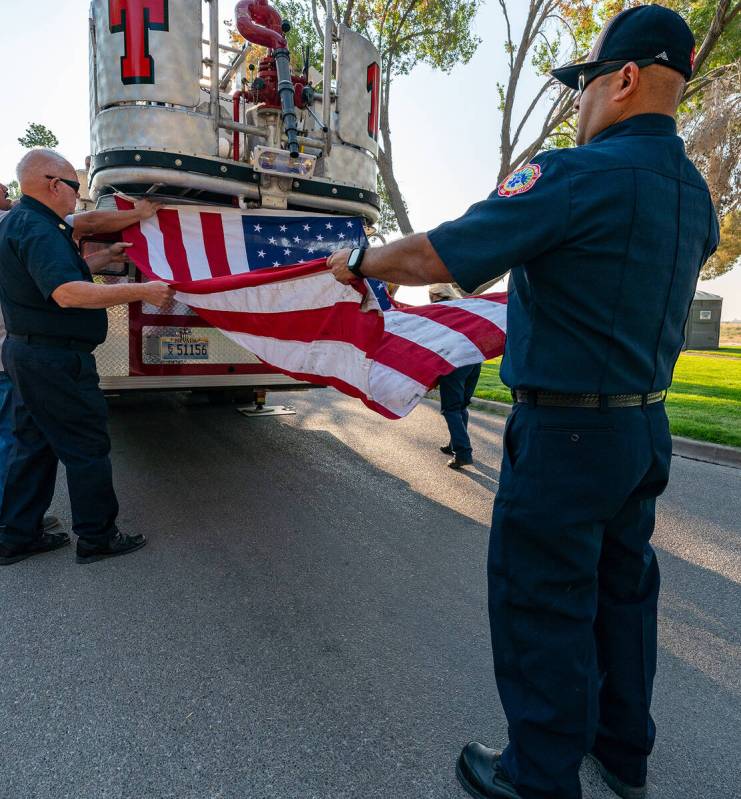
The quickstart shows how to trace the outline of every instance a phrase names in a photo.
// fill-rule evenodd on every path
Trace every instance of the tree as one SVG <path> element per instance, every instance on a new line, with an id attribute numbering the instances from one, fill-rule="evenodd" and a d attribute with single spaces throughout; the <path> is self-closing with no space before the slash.
<path id="1" fill-rule="evenodd" d="M 382 138 L 377 159 L 381 177 L 400 230 L 405 236 L 413 231 L 403 196 L 394 171 L 390 109 L 392 82 L 395 77 L 409 74 L 418 63 L 425 63 L 447 74 L 459 63 L 467 63 L 475 52 L 481 40 L 472 33 L 471 25 L 482 0 L 374 0 L 349 0 L 344 7 L 338 6 L 344 22 L 362 33 L 373 42 L 381 54 L 382 68 L 382 84 L 380 110 L 380 130 Z"/>
<path id="2" fill-rule="evenodd" d="M 605 21 L 627 7 L 643 4 L 646 0 L 529 0 L 526 18 L 520 36 L 514 36 L 510 19 L 514 0 L 498 0 L 506 25 L 505 50 L 510 61 L 507 84 L 497 84 L 502 112 L 500 181 L 542 149 L 574 145 L 576 94 L 547 75 L 554 66 L 583 60 Z M 680 128 L 688 140 L 688 151 L 708 181 L 721 217 L 723 231 L 731 229 L 738 216 L 740 186 L 739 175 L 739 103 L 738 80 L 741 46 L 741 0 L 663 0 L 660 4 L 675 9 L 687 19 L 699 44 L 692 77 L 688 84 L 679 119 Z M 528 59 L 543 78 L 542 84 L 520 117 L 516 119 L 515 111 L 519 82 Z M 715 276 L 731 269 L 741 253 L 738 235 L 727 240 L 704 270 L 703 277 Z M 546 112 L 535 132 L 523 143 L 525 132 L 531 128 L 544 107 Z"/>
<path id="3" fill-rule="evenodd" d="M 381 139 L 377 161 L 383 186 L 379 191 L 382 202 L 380 229 L 389 232 L 398 229 L 406 235 L 413 231 L 406 204 L 394 172 L 390 109 L 392 82 L 395 77 L 409 74 L 418 63 L 425 63 L 448 74 L 458 63 L 468 63 L 481 41 L 471 32 L 471 24 L 482 0 L 334 0 L 333 10 L 334 18 L 366 36 L 379 50 L 383 69 L 380 110 L 380 125 Z M 325 0 L 277 0 L 276 5 L 285 19 L 294 25 L 290 36 L 296 36 L 295 41 L 310 45 L 317 59 L 313 64 L 321 71 L 321 43 L 323 39 L 323 19 L 326 8 Z"/>
<path id="4" fill-rule="evenodd" d="M 55 148 L 59 145 L 59 141 L 52 131 L 43 125 L 38 123 L 31 123 L 26 130 L 25 134 L 20 138 L 18 138 L 18 142 L 25 148 L 29 149 L 37 147 L 51 148 Z"/>
<path id="5" fill-rule="evenodd" d="M 7 196 L 11 201 L 15 201 L 19 199 L 21 195 L 20 188 L 19 184 L 17 180 L 13 180 L 8 183 L 8 192 Z"/>
<path id="6" fill-rule="evenodd" d="M 717 277 L 731 270 L 741 256 L 741 136 L 741 62 L 729 70 L 689 102 L 680 117 L 680 129 L 686 141 L 687 152 L 706 179 L 720 219 L 721 240 L 718 250 L 703 268 L 701 278 L 705 280 Z"/>

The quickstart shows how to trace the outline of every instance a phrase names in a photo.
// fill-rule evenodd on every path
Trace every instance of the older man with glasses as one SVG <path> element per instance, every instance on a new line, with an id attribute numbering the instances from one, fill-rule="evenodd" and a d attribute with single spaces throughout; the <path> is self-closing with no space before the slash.
<path id="1" fill-rule="evenodd" d="M 143 300 L 158 307 L 168 302 L 174 293 L 164 282 L 101 286 L 93 282 L 91 270 L 106 260 L 125 260 L 125 245 L 120 244 L 86 262 L 79 253 L 68 218 L 76 206 L 79 186 L 73 166 L 52 150 L 31 150 L 17 166 L 22 198 L 0 223 L 0 300 L 8 331 L 2 355 L 12 382 L 15 440 L 0 510 L 0 565 L 9 565 L 70 543 L 67 534 L 43 532 L 42 517 L 53 496 L 58 462 L 65 464 L 79 562 L 86 563 L 131 552 L 145 545 L 145 536 L 121 534 L 116 526 L 118 505 L 112 481 L 106 404 L 99 386 L 93 351 L 104 340 L 107 332 L 106 307 Z M 90 212 L 92 218 L 81 220 L 80 227 L 91 233 L 98 226 L 132 224 L 128 216 L 107 219 L 111 212 Z"/>
<path id="2" fill-rule="evenodd" d="M 12 404 L 12 382 L 2 363 L 1 349 L 6 337 L 6 329 L 4 319 L 0 309 L 0 505 L 2 500 L 9 461 L 14 442 Z M 4 184 L 0 184 L 0 222 L 12 208 L 13 202 L 9 196 L 9 189 Z M 44 515 L 42 522 L 42 531 L 47 532 L 59 526 L 59 519 L 51 515 Z"/>
<path id="3" fill-rule="evenodd" d="M 101 234 L 115 233 L 134 223 L 150 217 L 158 211 L 159 205 L 146 197 L 135 201 L 133 209 L 125 211 L 112 211 L 99 210 L 67 215 L 64 220 L 72 227 L 75 238 Z M 2 501 L 11 452 L 14 444 L 12 398 L 12 382 L 3 365 L 1 352 L 6 336 L 5 322 L 0 309 L 0 506 Z M 105 264 L 125 259 L 125 254 L 121 245 L 116 244 L 85 259 L 92 272 L 96 271 L 96 263 Z M 13 206 L 7 185 L 0 184 L 0 222 Z M 59 519 L 52 515 L 44 515 L 42 523 L 42 531 L 47 532 L 59 526 Z M 77 190 L 78 181 L 69 181 L 70 188 Z"/>

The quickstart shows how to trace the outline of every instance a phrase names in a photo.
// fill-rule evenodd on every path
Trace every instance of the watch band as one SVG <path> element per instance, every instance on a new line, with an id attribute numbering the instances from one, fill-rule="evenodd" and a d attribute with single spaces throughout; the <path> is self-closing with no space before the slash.
<path id="1" fill-rule="evenodd" d="M 348 260 L 348 268 L 357 278 L 363 278 L 364 276 L 360 270 L 367 248 L 368 247 L 359 247 L 352 250 Z"/>

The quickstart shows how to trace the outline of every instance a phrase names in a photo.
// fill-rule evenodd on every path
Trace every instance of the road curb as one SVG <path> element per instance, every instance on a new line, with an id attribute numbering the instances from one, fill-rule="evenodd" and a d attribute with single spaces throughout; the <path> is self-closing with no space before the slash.
<path id="1" fill-rule="evenodd" d="M 673 455 L 686 458 L 734 468 L 741 469 L 741 448 L 727 446 L 685 438 L 677 436 L 672 436 L 673 448 Z M 474 397 L 471 402 L 471 408 L 502 416 L 508 415 L 511 410 L 511 404 Z M 439 400 L 439 392 L 435 390 L 427 395 L 432 398 Z"/>
<path id="2" fill-rule="evenodd" d="M 677 456 L 716 464 L 741 469 L 741 448 L 732 447 L 675 436 L 673 436 L 673 454 Z"/>

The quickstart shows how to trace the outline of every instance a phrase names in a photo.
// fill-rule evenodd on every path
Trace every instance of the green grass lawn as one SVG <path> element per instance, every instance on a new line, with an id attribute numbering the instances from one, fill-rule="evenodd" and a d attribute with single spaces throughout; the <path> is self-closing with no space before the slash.
<path id="1" fill-rule="evenodd" d="M 726 357 L 741 358 L 741 346 L 724 346 L 719 348 L 716 350 L 688 350 L 685 354 L 692 355 L 700 355 L 708 357 Z"/>
<path id="2" fill-rule="evenodd" d="M 676 435 L 733 446 L 741 447 L 741 348 L 727 347 L 718 351 L 686 352 L 681 355 L 676 366 L 673 383 L 667 399 L 667 407 L 672 433 Z M 484 364 L 476 393 L 478 397 L 504 402 L 511 402 L 509 390 L 499 380 L 500 358 Z"/>

